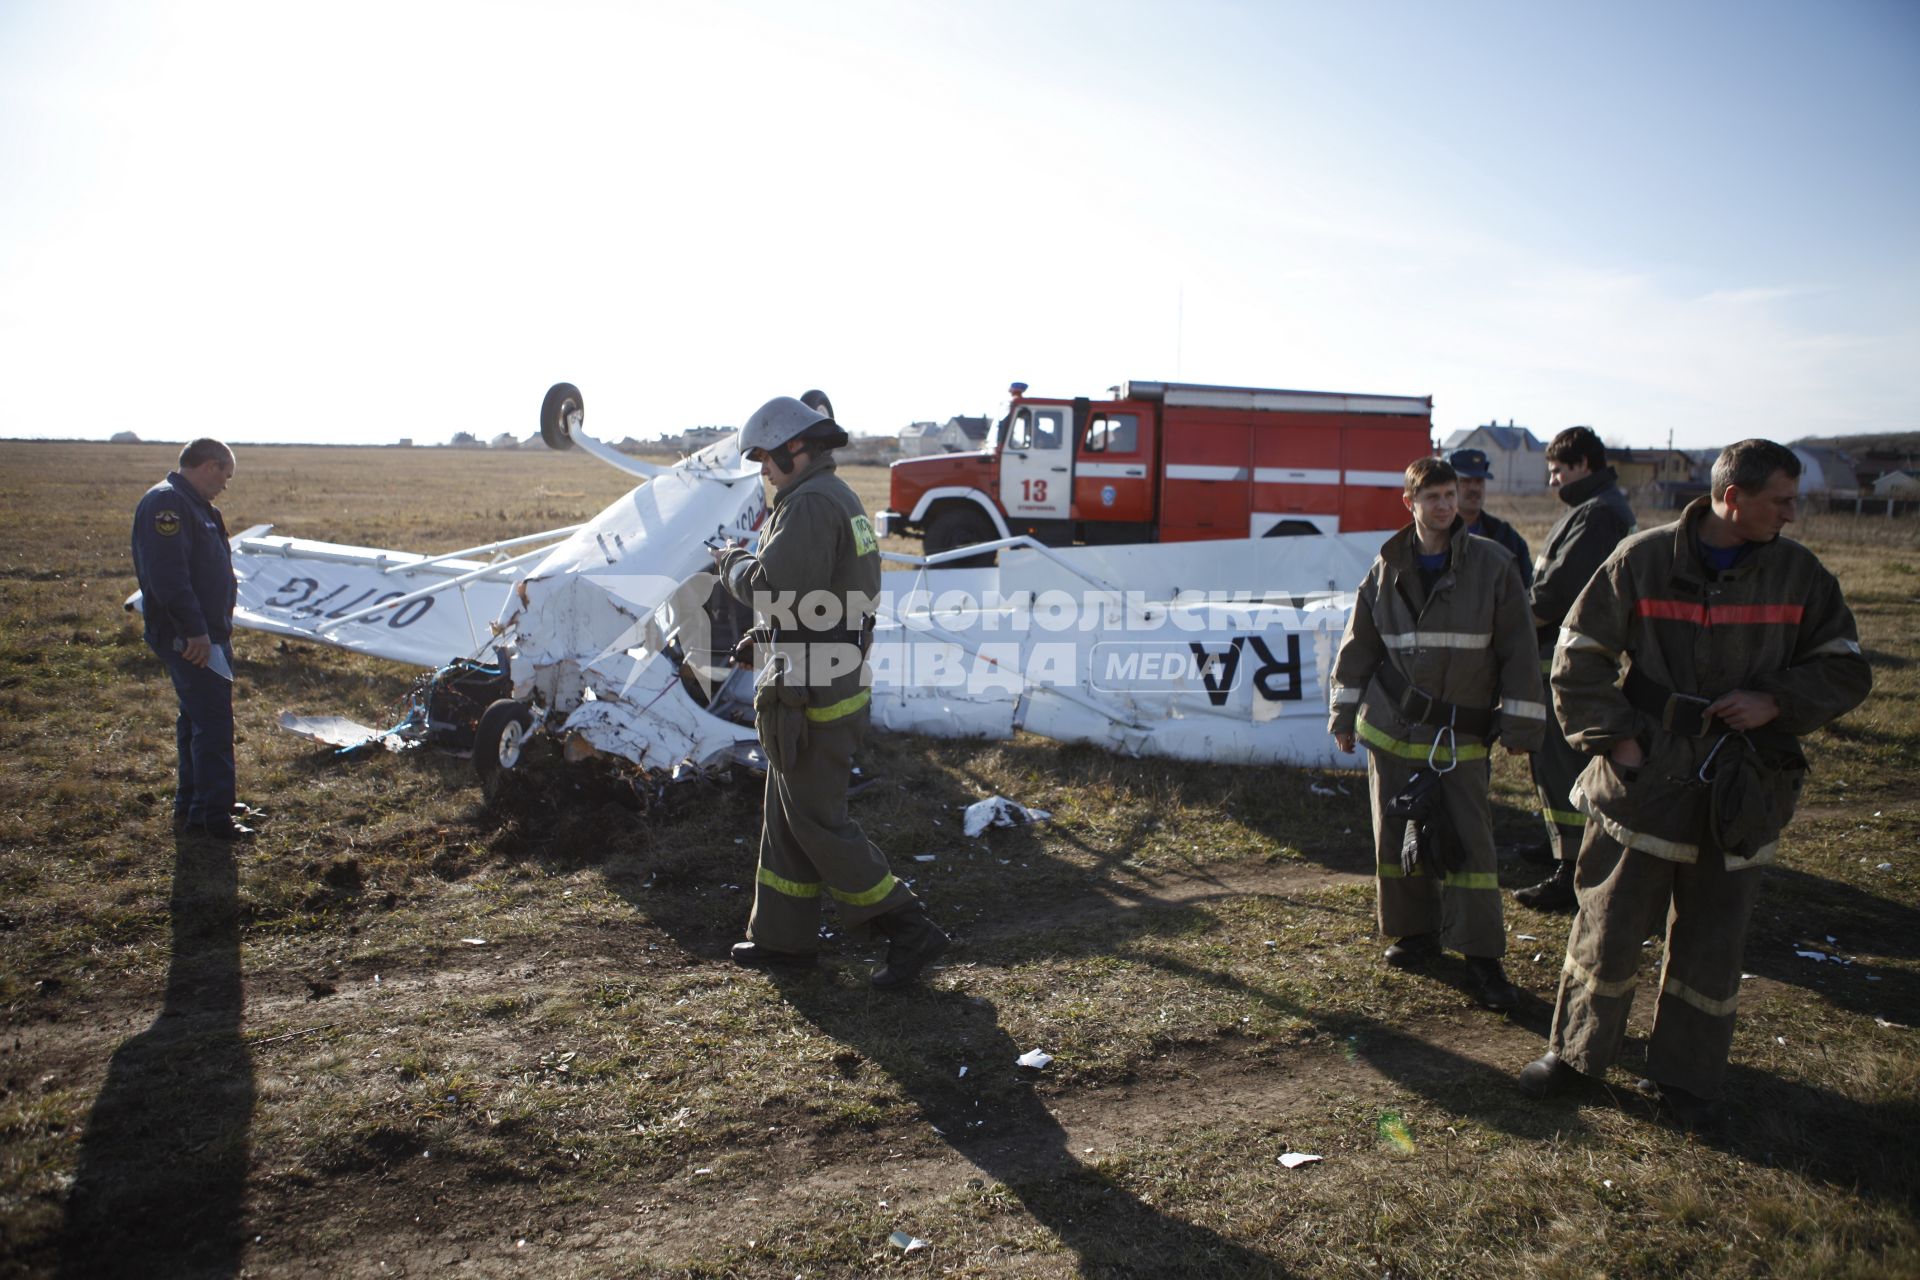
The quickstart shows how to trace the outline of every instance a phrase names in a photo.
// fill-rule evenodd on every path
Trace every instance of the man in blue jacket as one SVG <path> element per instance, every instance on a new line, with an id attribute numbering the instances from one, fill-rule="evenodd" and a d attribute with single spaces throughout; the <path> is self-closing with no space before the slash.
<path id="1" fill-rule="evenodd" d="M 203 437 L 184 447 L 177 470 L 147 492 L 137 506 L 132 529 L 132 557 L 142 597 L 145 639 L 168 668 L 180 706 L 176 727 L 179 772 L 173 819 L 177 831 L 224 840 L 250 840 L 255 832 L 236 821 L 231 632 L 237 593 L 227 530 L 213 500 L 223 492 L 236 470 L 233 452 L 221 442 Z"/>

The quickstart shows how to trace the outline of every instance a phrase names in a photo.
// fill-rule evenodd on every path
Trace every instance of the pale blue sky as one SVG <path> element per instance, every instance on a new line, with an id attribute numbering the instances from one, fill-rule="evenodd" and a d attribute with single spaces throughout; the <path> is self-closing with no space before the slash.
<path id="1" fill-rule="evenodd" d="M 1713 446 L 1736 438 L 1915 428 L 1920 350 L 1920 2 L 1603 4 L 497 3 L 0 3 L 0 434 L 389 442 L 530 431 L 547 384 L 570 379 L 586 393 L 589 429 L 614 438 L 741 420 L 765 397 L 822 385 L 854 431 L 985 410 L 1016 376 L 1042 394 L 1094 394 L 1132 377 L 1435 396 L 1439 431 L 1510 417 L 1543 434 L 1585 421 L 1616 442 Z"/>

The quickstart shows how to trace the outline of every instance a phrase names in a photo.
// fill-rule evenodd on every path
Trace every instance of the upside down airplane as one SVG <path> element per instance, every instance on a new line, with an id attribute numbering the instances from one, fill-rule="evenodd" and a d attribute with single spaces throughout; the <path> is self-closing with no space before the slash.
<path id="1" fill-rule="evenodd" d="M 512 690 L 482 715 L 473 754 L 484 783 L 520 767 L 535 734 L 555 739 L 569 759 L 609 755 L 648 769 L 703 768 L 751 758 L 753 671 L 728 667 L 725 654 L 749 619 L 716 585 L 708 548 L 720 537 L 753 538 L 769 511 L 757 465 L 742 459 L 736 433 L 666 467 L 632 459 L 586 433 L 581 393 L 564 382 L 547 392 L 540 416 L 548 447 L 581 449 L 642 482 L 587 523 L 430 556 L 277 536 L 261 524 L 232 538 L 239 595 L 235 624 L 434 669 L 460 656 L 500 660 Z M 1335 764 L 1325 720 L 1327 674 L 1357 586 L 1384 535 L 1378 531 L 1305 537 L 1092 547 L 1050 547 L 1020 536 L 924 557 L 889 552 L 870 660 L 876 726 L 939 736 L 1006 739 L 1019 730 L 1134 754 L 1236 763 Z M 946 567 L 991 551 L 999 561 L 991 567 Z M 826 396 L 809 391 L 806 402 L 832 415 Z"/>

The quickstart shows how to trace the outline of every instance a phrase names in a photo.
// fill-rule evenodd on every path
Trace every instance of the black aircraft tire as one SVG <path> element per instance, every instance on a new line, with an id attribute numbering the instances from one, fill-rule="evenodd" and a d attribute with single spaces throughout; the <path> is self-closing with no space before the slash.
<path id="1" fill-rule="evenodd" d="M 982 542 L 995 540 L 999 535 L 984 513 L 970 505 L 949 507 L 936 513 L 930 521 L 924 539 L 925 552 L 930 555 Z M 985 567 L 995 564 L 995 553 L 989 552 L 982 555 L 944 562 L 941 567 Z"/>
<path id="2" fill-rule="evenodd" d="M 560 383 L 551 387 L 545 396 L 540 414 L 540 429 L 543 440 L 549 448 L 562 452 L 574 447 L 570 424 L 566 421 L 571 414 L 577 413 L 584 419 L 584 402 L 580 392 L 572 384 Z"/>
<path id="3" fill-rule="evenodd" d="M 492 703 L 481 716 L 477 724 L 472 752 L 472 761 L 484 793 L 490 801 L 496 796 L 506 775 L 520 766 L 524 759 L 532 726 L 532 714 L 526 704 L 512 699 L 501 699 Z"/>

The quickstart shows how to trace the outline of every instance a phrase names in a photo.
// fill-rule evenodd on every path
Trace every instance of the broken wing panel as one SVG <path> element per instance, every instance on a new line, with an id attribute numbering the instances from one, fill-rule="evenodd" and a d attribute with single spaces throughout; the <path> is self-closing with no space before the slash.
<path id="1" fill-rule="evenodd" d="M 441 560 L 429 565 L 423 555 L 268 535 L 271 525 L 258 525 L 231 538 L 237 587 L 236 626 L 312 641 L 419 666 L 436 667 L 454 657 L 478 652 L 489 635 L 488 622 L 502 610 L 511 587 L 510 569 L 497 578 L 484 577 L 348 623 L 338 621 L 350 614 L 487 567 L 483 561 Z M 140 608 L 139 592 L 127 600 L 128 609 Z"/>

